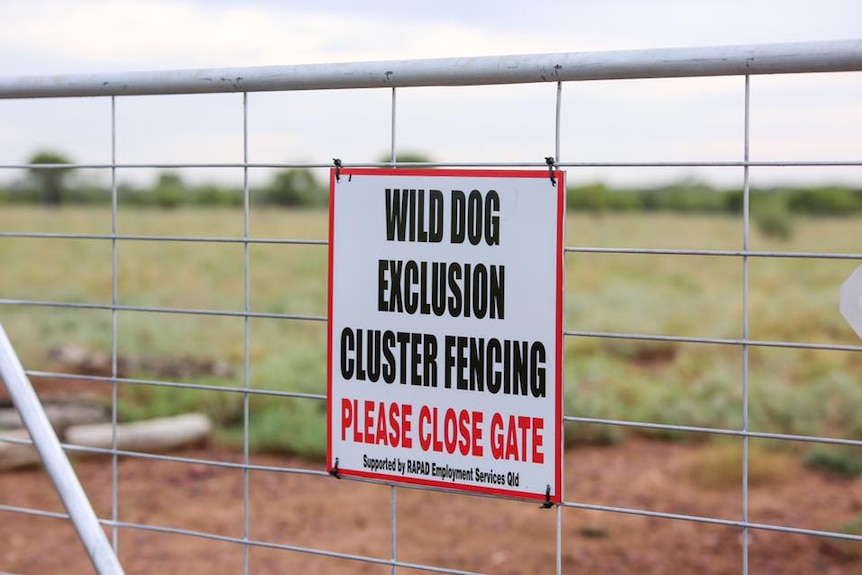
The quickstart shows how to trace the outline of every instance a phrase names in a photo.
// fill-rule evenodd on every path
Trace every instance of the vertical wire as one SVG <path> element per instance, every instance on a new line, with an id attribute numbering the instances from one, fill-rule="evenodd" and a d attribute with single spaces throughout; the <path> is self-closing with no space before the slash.
<path id="1" fill-rule="evenodd" d="M 562 82 L 557 82 L 555 113 L 555 141 L 554 156 L 557 162 L 560 162 L 561 109 L 562 95 Z M 556 529 L 555 553 L 556 571 L 557 575 L 562 575 L 562 506 L 558 505 L 556 509 Z M 557 423 L 560 427 L 560 440 L 562 453 L 558 454 L 565 463 L 565 433 L 563 420 Z M 565 478 L 565 464 L 561 465 L 561 490 L 564 490 Z M 563 254 L 563 273 L 565 277 L 565 258 Z M 565 354 L 563 354 L 563 364 L 565 361 Z M 565 218 L 563 218 L 563 226 L 565 226 Z M 559 378 L 563 378 L 563 374 L 559 374 Z M 565 316 L 564 310 L 560 310 Z M 562 401 L 562 397 L 557 400 Z M 563 290 L 565 285 L 563 282 Z"/>
<path id="2" fill-rule="evenodd" d="M 392 165 L 394 168 L 397 161 L 396 142 L 396 88 L 393 86 L 391 93 L 391 135 L 390 133 L 391 161 Z"/>
<path id="3" fill-rule="evenodd" d="M 391 549 L 391 558 L 392 562 L 391 571 L 392 575 L 397 574 L 397 566 L 395 563 L 397 559 L 397 491 L 395 485 L 392 485 L 390 489 L 390 507 L 391 539 L 390 543 Z M 397 164 L 396 142 L 396 88 L 393 87 L 391 93 L 391 162 L 393 167 Z"/>
<path id="4" fill-rule="evenodd" d="M 111 472 L 112 543 L 115 555 L 118 555 L 119 533 L 117 526 L 119 517 L 118 506 L 119 499 L 118 492 L 118 439 L 117 435 L 118 415 L 118 365 L 117 322 L 118 288 L 118 267 L 117 232 L 118 196 L 116 158 L 116 97 L 112 95 L 110 99 L 111 131 L 111 275 L 111 410 L 112 434 L 111 443 L 112 449 Z"/>
<path id="5" fill-rule="evenodd" d="M 745 75 L 744 109 L 744 148 L 743 189 L 743 327 L 742 332 L 743 344 L 742 348 L 743 378 L 743 433 L 742 478 L 743 525 L 742 538 L 742 575 L 748 575 L 749 545 L 749 483 L 748 479 L 749 465 L 749 349 L 748 341 L 749 335 L 749 259 L 747 254 L 749 249 L 750 209 L 749 155 L 750 133 L 750 75 Z"/>
<path id="6" fill-rule="evenodd" d="M 243 550 L 243 575 L 249 575 L 250 506 L 249 437 L 250 364 L 249 360 L 250 346 L 250 323 L 249 319 L 250 305 L 250 295 L 249 212 L 248 137 L 248 92 L 243 92 L 242 102 L 243 116 L 243 206 L 244 290 L 244 321 L 243 410 L 243 534 L 244 541 Z"/>

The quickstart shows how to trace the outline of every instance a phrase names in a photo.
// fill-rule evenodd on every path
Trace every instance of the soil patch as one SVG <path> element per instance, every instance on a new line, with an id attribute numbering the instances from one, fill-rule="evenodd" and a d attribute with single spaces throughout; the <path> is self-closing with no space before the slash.
<path id="1" fill-rule="evenodd" d="M 251 573 L 321 572 L 390 574 L 389 566 L 326 557 L 298 551 L 303 547 L 388 560 L 391 555 L 391 487 L 332 478 L 267 470 L 249 472 L 249 539 L 297 547 L 297 551 L 251 547 L 248 560 Z M 399 488 L 395 492 L 397 556 L 400 561 L 490 573 L 546 573 L 554 571 L 556 512 L 528 503 Z M 737 527 L 592 510 L 562 508 L 562 561 L 565 572 L 663 574 L 671 573 L 726 574 L 742 572 L 742 532 Z M 742 519 L 742 493 L 738 485 L 707 486 L 690 471 L 703 447 L 632 439 L 617 447 L 577 448 L 566 453 L 566 501 L 735 520 Z M 244 538 L 243 471 L 195 464 L 124 458 L 118 462 L 119 521 L 163 528 L 185 529 L 236 539 Z M 749 492 L 749 519 L 754 522 L 811 529 L 836 530 L 862 514 L 862 481 L 839 479 L 803 468 L 796 460 L 782 460 L 787 467 L 785 480 L 756 484 Z M 243 549 L 238 543 L 123 527 L 119 531 L 120 558 L 127 573 L 242 573 Z M 0 571 L 19 573 L 93 573 L 68 521 L 0 511 Z M 752 574 L 862 573 L 862 544 L 754 529 L 749 534 L 749 566 Z M 42 468 L 0 474 L 0 505 L 42 510 L 63 511 Z M 76 462 L 77 471 L 101 518 L 111 516 L 111 465 L 109 459 L 87 459 Z M 252 456 L 252 464 L 274 467 L 322 470 L 322 465 L 290 457 Z M 185 458 L 239 462 L 238 453 L 200 448 L 182 453 Z M 402 567 L 399 572 L 420 572 Z"/>

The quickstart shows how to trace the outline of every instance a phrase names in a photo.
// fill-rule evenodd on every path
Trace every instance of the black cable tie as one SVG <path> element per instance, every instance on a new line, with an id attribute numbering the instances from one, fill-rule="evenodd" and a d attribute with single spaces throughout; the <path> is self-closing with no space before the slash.
<path id="1" fill-rule="evenodd" d="M 545 496 L 545 500 L 540 507 L 542 509 L 549 509 L 553 507 L 553 503 L 551 501 L 551 486 L 547 484 Z M 337 459 L 336 462 L 337 465 Z"/>
<path id="2" fill-rule="evenodd" d="M 555 160 L 553 156 L 545 157 L 545 162 L 549 169 L 549 175 L 552 186 L 556 186 L 556 181 L 554 176 L 554 172 Z"/>
<path id="3" fill-rule="evenodd" d="M 338 472 L 339 459 L 335 458 L 334 464 L 333 468 L 329 472 L 331 476 L 335 477 L 336 479 L 340 479 L 339 470 Z"/>
<path id="4" fill-rule="evenodd" d="M 335 178 L 337 183 L 340 183 L 340 171 L 342 167 L 342 164 L 341 159 L 337 158 L 333 158 L 333 160 L 335 167 Z"/>

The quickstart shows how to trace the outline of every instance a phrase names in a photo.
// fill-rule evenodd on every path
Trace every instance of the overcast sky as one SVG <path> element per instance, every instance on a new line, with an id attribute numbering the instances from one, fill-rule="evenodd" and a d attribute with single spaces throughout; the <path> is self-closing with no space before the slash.
<path id="1" fill-rule="evenodd" d="M 0 0 L 0 76 L 19 76 L 358 61 L 833 40 L 862 38 L 862 3 L 858 0 L 579 0 L 390 2 L 385 0 L 298 2 L 220 0 L 174 1 Z M 561 159 L 584 161 L 739 161 L 743 151 L 743 80 L 739 78 L 566 83 L 563 90 Z M 554 84 L 501 87 L 403 89 L 398 92 L 397 147 L 422 152 L 436 160 L 478 162 L 537 161 L 553 153 Z M 355 90 L 335 93 L 249 94 L 249 161 L 327 161 L 336 156 L 347 162 L 376 161 L 390 149 L 390 90 Z M 755 160 L 860 160 L 862 154 L 862 73 L 756 77 L 752 78 L 751 157 Z M 116 148 L 119 162 L 236 162 L 242 160 L 242 99 L 237 93 L 202 96 L 118 98 Z M 80 162 L 110 161 L 110 101 L 101 97 L 58 100 L 0 101 L 0 163 L 21 163 L 38 148 L 53 148 Z M 693 177 L 731 186 L 741 182 L 741 169 L 651 169 L 570 169 L 570 182 L 600 180 L 628 185 Z M 862 168 L 752 169 L 753 183 L 812 181 L 862 182 Z M 185 170 L 188 179 L 235 181 L 238 172 Z M 154 177 L 155 169 L 121 173 L 120 177 L 142 180 Z"/>

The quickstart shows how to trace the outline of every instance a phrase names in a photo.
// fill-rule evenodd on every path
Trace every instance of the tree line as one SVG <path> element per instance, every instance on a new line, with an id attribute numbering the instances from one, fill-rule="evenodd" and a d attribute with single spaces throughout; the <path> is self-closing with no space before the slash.
<path id="1" fill-rule="evenodd" d="M 740 214 L 743 208 L 744 196 L 742 189 L 721 189 L 699 181 L 686 180 L 669 184 L 630 188 L 612 188 L 602 183 L 574 185 L 567 188 L 567 206 L 569 210 L 589 213 L 651 211 L 709 214 Z M 105 186 L 73 178 L 74 170 L 66 166 L 72 163 L 64 154 L 51 151 L 40 151 L 30 157 L 26 174 L 17 181 L 0 188 L 0 203 L 40 203 L 47 206 L 58 206 L 64 204 L 111 204 L 111 192 Z M 824 186 L 788 186 L 752 189 L 750 197 L 752 214 L 775 220 L 792 215 L 819 215 L 840 216 L 862 213 L 862 188 L 847 186 Z M 198 205 L 221 206 L 241 206 L 244 202 L 244 193 L 239 187 L 220 184 L 196 184 L 185 181 L 179 171 L 166 170 L 159 173 L 154 184 L 147 186 L 118 183 L 118 201 L 123 204 L 169 208 Z M 293 168 L 276 171 L 267 183 L 253 187 L 249 194 L 250 203 L 291 207 L 323 207 L 328 205 L 328 186 L 320 181 L 313 170 L 306 168 Z M 407 153 L 398 155 L 398 162 L 427 162 L 429 158 L 419 153 Z"/>
<path id="2" fill-rule="evenodd" d="M 0 185 L 0 203 L 39 204 L 53 208 L 65 204 L 88 205 L 109 204 L 113 201 L 110 187 L 75 177 L 75 170 L 68 166 L 73 163 L 65 156 L 56 152 L 44 151 L 33 154 L 27 163 L 29 167 L 23 177 L 5 186 Z M 185 206 L 241 206 L 245 203 L 242 187 L 213 183 L 198 184 L 186 181 L 178 170 L 162 170 L 152 185 L 139 185 L 123 182 L 117 184 L 117 197 L 120 204 L 166 208 Z M 257 204 L 303 207 L 319 207 L 328 205 L 328 188 L 320 183 L 312 170 L 305 168 L 294 168 L 277 171 L 267 183 L 249 189 L 250 201 Z"/>

